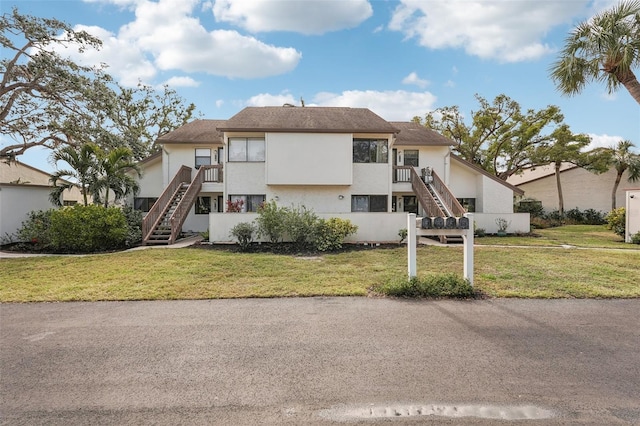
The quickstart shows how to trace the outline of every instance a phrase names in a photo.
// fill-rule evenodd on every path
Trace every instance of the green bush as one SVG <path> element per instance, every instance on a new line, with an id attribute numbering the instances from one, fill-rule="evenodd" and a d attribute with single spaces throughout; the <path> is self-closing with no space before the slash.
<path id="1" fill-rule="evenodd" d="M 292 207 L 286 210 L 284 214 L 284 231 L 291 242 L 295 244 L 297 248 L 301 249 L 307 247 L 313 240 L 313 232 L 317 222 L 319 220 L 317 216 L 312 210 L 308 210 L 305 206 Z"/>
<path id="2" fill-rule="evenodd" d="M 640 245 L 640 232 L 638 232 L 631 236 L 631 243 Z"/>
<path id="3" fill-rule="evenodd" d="M 430 275 L 408 279 L 395 278 L 381 285 L 374 287 L 374 291 L 387 295 L 397 297 L 407 297 L 416 298 L 420 297 L 429 298 L 439 298 L 443 297 L 454 298 L 466 298 L 471 297 L 475 294 L 473 288 L 468 281 L 454 274 L 444 274 L 440 275 Z"/>
<path id="4" fill-rule="evenodd" d="M 398 235 L 400 238 L 400 243 L 401 243 L 406 240 L 408 236 L 408 232 L 407 228 L 403 228 L 399 230 Z"/>
<path id="5" fill-rule="evenodd" d="M 124 244 L 125 247 L 132 247 L 138 245 L 142 240 L 142 227 L 143 215 L 142 211 L 135 209 L 130 206 L 125 206 L 122 210 L 123 214 L 124 213 L 127 225 L 127 235 Z"/>
<path id="6" fill-rule="evenodd" d="M 321 252 L 328 251 L 334 251 L 340 249 L 346 237 L 356 233 L 358 228 L 357 226 L 352 224 L 350 220 L 337 218 L 330 218 L 328 219 L 319 219 L 316 223 L 313 235 L 313 243 L 316 249 Z"/>
<path id="7" fill-rule="evenodd" d="M 607 229 L 611 230 L 616 234 L 624 238 L 625 237 L 626 219 L 626 211 L 624 207 L 620 207 L 609 212 L 606 217 L 607 225 Z"/>
<path id="8" fill-rule="evenodd" d="M 241 251 L 247 251 L 251 244 L 253 240 L 253 235 L 256 229 L 252 223 L 248 222 L 241 222 L 236 225 L 232 228 L 230 232 L 230 236 L 235 237 L 237 241 Z"/>
<path id="9" fill-rule="evenodd" d="M 283 207 L 278 207 L 275 201 L 273 200 L 264 203 L 257 209 L 258 216 L 256 219 L 258 237 L 265 237 L 272 243 L 277 243 L 281 241 L 284 235 L 285 229 L 285 223 L 288 212 L 288 209 Z"/>
<path id="10" fill-rule="evenodd" d="M 127 221 L 125 215 L 119 207 L 105 207 L 97 205 L 76 205 L 72 207 L 68 207 L 52 211 L 50 231 L 51 245 L 54 251 L 69 253 L 87 253 L 115 249 L 124 247 L 127 239 L 128 231 Z"/>
<path id="11" fill-rule="evenodd" d="M 48 250 L 51 245 L 50 229 L 51 223 L 51 215 L 54 209 L 43 211 L 30 211 L 26 220 L 22 222 L 21 227 L 16 234 L 16 241 L 32 244 L 30 248 L 36 251 L 41 251 Z"/>
<path id="12" fill-rule="evenodd" d="M 516 203 L 514 211 L 517 213 L 529 213 L 531 217 L 542 217 L 544 214 L 544 210 L 542 204 L 542 202 L 534 199 L 524 199 Z"/>

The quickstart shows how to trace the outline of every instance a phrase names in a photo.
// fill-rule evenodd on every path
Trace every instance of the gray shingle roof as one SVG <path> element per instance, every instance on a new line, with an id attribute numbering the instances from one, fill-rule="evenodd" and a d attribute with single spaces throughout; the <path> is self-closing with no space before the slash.
<path id="1" fill-rule="evenodd" d="M 223 134 L 217 130 L 226 120 L 198 119 L 184 125 L 158 138 L 156 142 L 160 144 L 167 143 L 210 143 L 223 144 Z"/>
<path id="2" fill-rule="evenodd" d="M 453 141 L 432 130 L 427 128 L 424 126 L 414 122 L 391 122 L 392 125 L 400 130 L 400 132 L 396 137 L 395 145 L 418 146 L 450 146 L 455 145 Z"/>
<path id="3" fill-rule="evenodd" d="M 364 108 L 332 107 L 284 107 L 247 107 L 232 117 L 219 127 L 219 131 L 268 131 L 291 132 L 338 133 L 396 133 L 397 129 L 390 123 L 368 109 Z"/>

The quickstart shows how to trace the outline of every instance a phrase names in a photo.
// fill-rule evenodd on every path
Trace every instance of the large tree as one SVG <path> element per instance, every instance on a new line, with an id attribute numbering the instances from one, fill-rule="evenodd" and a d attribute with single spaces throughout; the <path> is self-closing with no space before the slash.
<path id="1" fill-rule="evenodd" d="M 559 123 L 564 119 L 558 107 L 552 105 L 538 111 L 531 109 L 523 112 L 519 104 L 502 93 L 491 102 L 478 95 L 476 97 L 480 105 L 479 109 L 471 114 L 471 123 L 467 124 L 457 106 L 439 108 L 427 114 L 424 119 L 417 118 L 413 119 L 455 141 L 454 150 L 463 158 L 478 165 L 503 180 L 526 169 L 540 165 L 537 161 L 537 150 L 551 140 L 551 136 L 545 132 L 548 127 Z"/>
<path id="2" fill-rule="evenodd" d="M 10 159 L 35 146 L 44 146 L 54 149 L 63 144 L 81 145 L 82 135 L 76 123 L 87 114 L 87 103 L 95 101 L 96 96 L 101 93 L 109 79 L 100 68 L 82 66 L 55 53 L 54 46 L 75 46 L 81 51 L 88 47 L 96 48 L 100 46 L 100 40 L 83 31 L 77 32 L 63 22 L 53 19 L 45 19 L 19 14 L 16 8 L 10 13 L 4 14 L 0 19 L 0 42 L 4 53 L 0 65 L 0 133 L 14 141 L 0 148 L 0 158 Z"/>
<path id="3" fill-rule="evenodd" d="M 585 160 L 585 155 L 582 150 L 590 143 L 591 139 L 587 134 L 574 134 L 566 124 L 562 124 L 551 133 L 551 140 L 549 144 L 539 149 L 538 153 L 539 157 L 536 161 L 540 163 L 545 163 L 552 164 L 554 168 L 558 196 L 559 210 L 560 215 L 564 215 L 564 201 L 561 182 L 561 167 L 563 163 L 570 163 L 578 165 L 584 164 Z"/>
<path id="4" fill-rule="evenodd" d="M 125 88 L 115 83 L 105 71 L 106 65 L 95 67 L 82 66 L 56 53 L 56 47 L 75 47 L 81 52 L 88 48 L 100 49 L 101 41 L 85 32 L 75 31 L 67 24 L 54 19 L 44 19 L 21 14 L 15 8 L 12 13 L 2 15 L 0 42 L 4 51 L 12 52 L 13 56 L 1 59 L 0 66 L 2 77 L 0 84 L 0 133 L 14 142 L 0 144 L 0 158 L 11 159 L 36 145 L 55 149 L 62 145 L 82 146 L 87 143 L 95 143 L 107 151 L 122 146 L 131 148 L 135 159 L 142 159 L 154 150 L 153 144 L 158 137 L 186 123 L 194 115 L 195 105 L 188 104 L 166 85 L 161 93 L 147 85 L 140 84 L 135 88 Z"/>
<path id="5" fill-rule="evenodd" d="M 579 24 L 568 37 L 558 59 L 552 66 L 550 70 L 552 78 L 561 92 L 567 95 L 574 95 L 581 92 L 586 84 L 595 81 L 606 82 L 610 94 L 623 85 L 640 105 L 640 83 L 633 72 L 633 68 L 640 66 L 640 0 L 631 1 L 623 1 Z"/>

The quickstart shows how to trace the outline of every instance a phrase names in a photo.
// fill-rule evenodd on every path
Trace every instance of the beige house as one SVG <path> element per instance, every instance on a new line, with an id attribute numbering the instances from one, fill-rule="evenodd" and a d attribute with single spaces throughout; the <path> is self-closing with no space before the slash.
<path id="1" fill-rule="evenodd" d="M 13 161 L 9 163 L 2 161 L 0 165 L 0 237 L 15 234 L 30 211 L 45 210 L 54 207 L 48 199 L 52 186 L 50 180 L 51 175 L 36 168 L 17 161 Z M 82 201 L 82 195 L 79 187 L 74 187 L 70 190 L 63 191 L 63 203 L 68 206 Z"/>
<path id="2" fill-rule="evenodd" d="M 560 177 L 565 210 L 576 208 L 582 211 L 591 209 L 605 213 L 611 211 L 612 191 L 617 172 L 613 169 L 601 174 L 595 174 L 573 164 L 564 163 L 561 167 Z M 509 183 L 524 191 L 524 197 L 531 198 L 541 201 L 544 209 L 548 212 L 559 208 L 558 194 L 554 167 L 550 165 L 525 171 L 522 175 L 515 175 L 508 178 Z M 623 175 L 616 193 L 616 207 L 624 207 L 626 200 L 626 190 L 638 187 L 638 183 L 628 182 L 628 175 L 626 171 Z"/>
<path id="3" fill-rule="evenodd" d="M 399 229 L 406 228 L 406 213 L 412 212 L 424 217 L 460 217 L 468 211 L 474 212 L 477 226 L 496 233 L 495 219 L 502 216 L 511 222 L 510 232 L 529 232 L 529 215 L 513 213 L 513 197 L 523 192 L 450 153 L 453 142 L 418 124 L 407 122 L 389 122 L 365 108 L 284 107 L 247 107 L 228 120 L 196 120 L 158 139 L 161 153 L 142 162 L 143 176 L 140 180 L 141 192 L 134 202 L 139 209 L 148 210 L 142 232 L 147 243 L 172 243 L 180 230 L 209 231 L 211 242 L 230 241 L 229 231 L 236 223 L 252 221 L 260 204 L 274 199 L 280 206 L 303 205 L 323 217 L 339 217 L 351 220 L 359 229 L 352 241 L 396 241 Z M 241 213 L 228 213 L 228 202 L 240 206 Z"/>

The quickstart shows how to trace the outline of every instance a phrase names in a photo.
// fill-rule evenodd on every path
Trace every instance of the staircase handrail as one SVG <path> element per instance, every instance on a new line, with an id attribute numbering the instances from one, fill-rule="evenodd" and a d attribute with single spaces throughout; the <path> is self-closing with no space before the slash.
<path id="1" fill-rule="evenodd" d="M 202 165 L 199 169 L 180 201 L 176 207 L 170 218 L 171 228 L 171 235 L 168 244 L 173 244 L 179 235 L 179 234 L 189 212 L 195 201 L 197 196 L 200 192 L 203 183 L 205 179 L 206 170 L 215 168 L 215 166 L 206 166 Z"/>
<path id="2" fill-rule="evenodd" d="M 176 191 L 180 188 L 183 183 L 187 183 L 191 181 L 191 168 L 183 165 L 145 216 L 142 223 L 142 228 L 143 242 L 146 242 L 152 234 L 154 229 L 158 226 L 164 212 L 167 208 Z"/>
<path id="3" fill-rule="evenodd" d="M 443 202 L 452 213 L 456 217 L 462 217 L 466 212 L 465 210 L 453 194 L 449 189 L 433 170 L 431 174 L 432 178 L 433 176 L 432 185 Z"/>
<path id="4" fill-rule="evenodd" d="M 411 181 L 413 190 L 417 197 L 420 204 L 428 217 L 446 217 L 445 213 L 440 208 L 428 189 L 422 178 L 418 174 L 412 166 L 411 169 Z"/>

